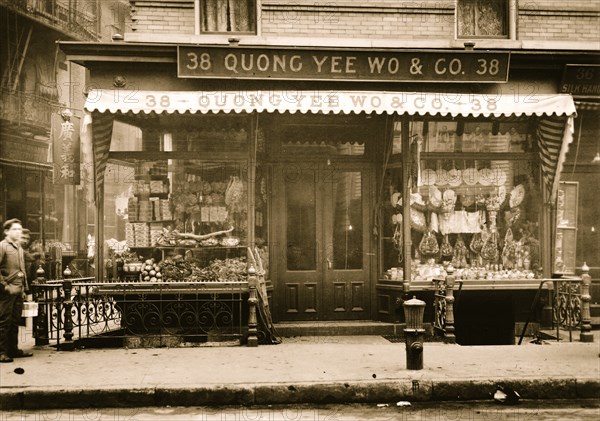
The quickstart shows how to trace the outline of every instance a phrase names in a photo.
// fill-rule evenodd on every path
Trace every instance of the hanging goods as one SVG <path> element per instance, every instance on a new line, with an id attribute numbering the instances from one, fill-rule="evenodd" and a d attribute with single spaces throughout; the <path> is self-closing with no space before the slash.
<path id="1" fill-rule="evenodd" d="M 444 257 L 448 258 L 453 256 L 453 248 L 450 243 L 447 234 L 445 234 L 443 239 L 442 242 L 440 249 L 442 260 L 447 260 L 449 259 L 444 259 Z"/>
<path id="2" fill-rule="evenodd" d="M 423 236 L 419 245 L 419 251 L 422 255 L 426 256 L 430 256 L 435 255 L 439 252 L 439 246 L 437 240 L 433 231 L 429 230 Z"/>
<path id="3" fill-rule="evenodd" d="M 462 238 L 461 234 L 459 234 L 454 246 L 454 250 L 453 254 L 452 263 L 454 267 L 459 268 L 466 267 L 467 263 L 467 256 L 468 250 Z"/>

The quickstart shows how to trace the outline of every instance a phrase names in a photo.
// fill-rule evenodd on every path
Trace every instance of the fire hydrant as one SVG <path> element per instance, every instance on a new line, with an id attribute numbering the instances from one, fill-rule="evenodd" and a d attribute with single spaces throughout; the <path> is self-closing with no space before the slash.
<path id="1" fill-rule="evenodd" d="M 414 297 L 404 302 L 403 305 L 406 324 L 406 328 L 404 329 L 406 349 L 406 367 L 410 370 L 418 370 L 423 369 L 423 346 L 425 330 L 423 327 L 423 319 L 425 306 L 425 302 Z"/>

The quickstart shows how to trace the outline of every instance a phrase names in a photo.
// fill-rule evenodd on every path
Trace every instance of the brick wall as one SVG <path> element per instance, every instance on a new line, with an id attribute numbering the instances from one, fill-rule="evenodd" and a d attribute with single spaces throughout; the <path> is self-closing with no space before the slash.
<path id="1" fill-rule="evenodd" d="M 194 34 L 195 28 L 194 0 L 172 0 L 150 1 L 145 1 L 131 1 L 131 29 L 135 32 L 147 33 Z"/>
<path id="2" fill-rule="evenodd" d="M 455 34 L 455 0 L 360 0 L 292 0 L 261 0 L 262 8 L 257 19 L 261 36 L 322 37 L 368 39 L 423 39 L 427 40 L 442 39 L 453 39 Z M 581 2 L 558 0 L 518 0 L 517 40 L 599 41 L 600 33 L 598 22 L 600 18 L 600 0 Z M 194 0 L 132 0 L 132 30 L 140 33 L 193 35 L 195 26 Z"/>
<path id="3" fill-rule="evenodd" d="M 547 40 L 594 41 L 596 45 L 590 45 L 597 48 L 600 37 L 600 27 L 598 23 L 600 16 L 600 0 L 589 0 L 585 2 L 546 0 L 520 1 L 517 30 L 519 39 L 526 40 Z"/>
<path id="4" fill-rule="evenodd" d="M 263 3 L 261 19 L 262 36 L 284 35 L 289 36 L 315 36 L 357 38 L 376 38 L 423 39 L 452 38 L 454 34 L 454 3 L 443 3 L 439 1 L 427 1 L 347 2 L 337 2 L 311 3 L 299 2 L 288 6 L 280 2 Z"/>

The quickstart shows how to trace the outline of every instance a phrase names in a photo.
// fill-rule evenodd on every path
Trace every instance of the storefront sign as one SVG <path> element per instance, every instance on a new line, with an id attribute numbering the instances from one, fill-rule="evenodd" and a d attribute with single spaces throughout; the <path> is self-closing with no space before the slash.
<path id="1" fill-rule="evenodd" d="M 467 51 L 424 52 L 420 50 L 406 50 L 397 52 L 379 51 L 341 51 L 333 50 L 273 49 L 178 46 L 178 77 L 183 78 L 233 78 L 294 80 L 298 79 L 321 80 L 388 81 L 433 82 L 463 82 L 494 83 L 507 81 L 510 53 Z"/>
<path id="2" fill-rule="evenodd" d="M 600 97 L 600 65 L 586 65 L 566 64 L 560 88 L 560 92 L 573 94 L 575 96 L 585 96 Z"/>
<path id="3" fill-rule="evenodd" d="M 59 114 L 54 113 L 51 119 L 53 147 L 54 177 L 54 184 L 79 184 L 80 180 L 80 141 L 79 137 L 80 129 L 79 117 L 73 117 L 71 111 L 65 110 Z"/>

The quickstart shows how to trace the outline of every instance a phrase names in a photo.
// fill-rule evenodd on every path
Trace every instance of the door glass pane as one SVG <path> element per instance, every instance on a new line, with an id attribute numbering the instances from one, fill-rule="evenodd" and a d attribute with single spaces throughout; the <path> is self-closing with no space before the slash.
<path id="1" fill-rule="evenodd" d="M 333 181 L 333 236 L 333 251 L 334 269 L 361 269 L 363 260 L 363 251 L 362 247 L 363 241 L 362 232 L 363 234 L 362 223 L 363 219 L 362 210 L 362 180 L 360 172 L 341 172 L 336 174 Z"/>
<path id="2" fill-rule="evenodd" d="M 307 174 L 303 173 L 297 176 L 293 176 L 285 180 L 287 215 L 287 270 L 316 270 L 316 193 L 314 177 L 311 173 Z"/>

